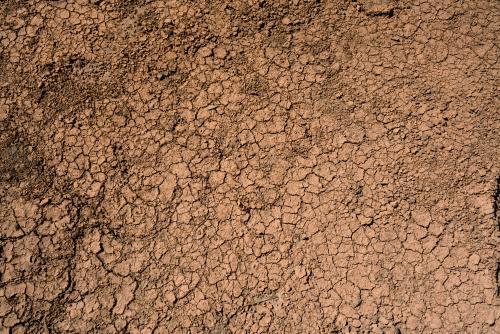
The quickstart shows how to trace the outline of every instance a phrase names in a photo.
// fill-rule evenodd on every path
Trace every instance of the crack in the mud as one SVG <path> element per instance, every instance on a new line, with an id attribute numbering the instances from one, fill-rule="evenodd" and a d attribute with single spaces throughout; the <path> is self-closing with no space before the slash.
<path id="1" fill-rule="evenodd" d="M 493 215 L 496 221 L 498 227 L 500 230 L 500 174 L 496 179 L 496 183 L 495 190 L 493 194 Z"/>

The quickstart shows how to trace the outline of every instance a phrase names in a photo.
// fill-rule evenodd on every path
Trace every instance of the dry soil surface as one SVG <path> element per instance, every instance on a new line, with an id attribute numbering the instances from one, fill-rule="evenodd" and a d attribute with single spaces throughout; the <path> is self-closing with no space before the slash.
<path id="1" fill-rule="evenodd" d="M 232 1 L 212 0 L 70 0 L 64 1 L 0 0 L 0 333 L 495 333 L 500 333 L 499 275 L 500 155 L 499 68 L 500 2 L 496 0 L 355 0 Z"/>

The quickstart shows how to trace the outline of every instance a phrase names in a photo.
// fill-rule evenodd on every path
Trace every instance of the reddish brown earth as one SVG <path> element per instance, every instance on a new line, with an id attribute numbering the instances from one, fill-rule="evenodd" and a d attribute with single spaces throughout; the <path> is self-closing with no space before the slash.
<path id="1" fill-rule="evenodd" d="M 276 1 L 26 0 L 0 0 L 0 333 L 500 333 L 500 250 L 499 246 L 500 180 L 499 46 L 500 2 L 495 0 L 423 1 L 357 0 Z"/>

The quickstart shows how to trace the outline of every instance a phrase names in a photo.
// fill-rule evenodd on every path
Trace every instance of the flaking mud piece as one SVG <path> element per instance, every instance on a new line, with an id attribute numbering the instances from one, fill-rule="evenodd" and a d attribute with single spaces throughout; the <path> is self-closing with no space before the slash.
<path id="1" fill-rule="evenodd" d="M 363 5 L 359 5 L 358 10 L 364 10 L 368 16 L 383 16 L 392 17 L 396 8 L 396 1 L 388 0 L 367 0 Z"/>
<path id="2" fill-rule="evenodd" d="M 228 1 L 70 0 L 65 1 L 9 0 L 0 3 L 0 333 L 499 333 L 499 214 L 500 118 L 498 108 L 499 2 L 487 0 L 435 1 L 359 0 Z"/>

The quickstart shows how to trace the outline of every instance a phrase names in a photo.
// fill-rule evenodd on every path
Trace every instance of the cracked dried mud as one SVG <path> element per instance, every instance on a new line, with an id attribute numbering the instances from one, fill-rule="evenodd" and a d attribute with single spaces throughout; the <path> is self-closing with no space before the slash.
<path id="1" fill-rule="evenodd" d="M 257 0 L 233 1 L 211 0 L 0 0 L 0 333 L 394 333 L 500 333 L 500 145 L 499 70 L 500 2 L 496 0 Z"/>

